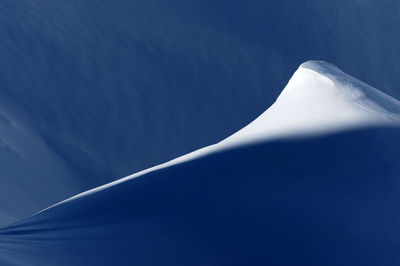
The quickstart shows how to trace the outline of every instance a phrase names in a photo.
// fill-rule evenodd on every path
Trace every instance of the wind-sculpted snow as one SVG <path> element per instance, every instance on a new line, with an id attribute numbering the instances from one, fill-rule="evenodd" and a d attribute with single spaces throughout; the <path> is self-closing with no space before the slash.
<path id="1" fill-rule="evenodd" d="M 214 152 L 250 143 L 286 137 L 298 137 L 371 126 L 388 125 L 400 125 L 400 104 L 397 100 L 346 74 L 337 67 L 323 61 L 308 61 L 299 67 L 274 104 L 257 119 L 241 130 L 221 142 L 201 149 L 167 162 L 115 181 L 74 196 L 76 198 L 99 191 L 132 178 L 138 177 L 153 171 L 207 155 Z M 3 164 L 3 174 L 7 173 L 9 177 L 18 176 L 19 178 L 8 181 L 2 188 L 3 204 L 0 209 L 4 217 L 0 216 L 0 222 L 4 225 L 55 203 L 54 198 L 66 199 L 72 191 L 79 191 L 84 185 L 66 166 L 57 161 L 57 157 L 31 133 L 25 130 L 23 136 L 19 137 L 15 128 L 8 126 L 6 122 L 0 131 L 9 143 L 17 143 L 13 151 L 24 155 L 13 160 L 19 166 Z M 5 157 L 10 151 L 3 147 L 5 162 L 11 157 Z M 42 156 L 38 159 L 31 153 L 41 151 Z M 40 182 L 32 178 L 32 174 L 41 176 Z M 37 173 L 26 169 L 37 169 Z M 30 139 L 29 145 L 22 145 Z M 47 165 L 40 165 L 41 161 Z M 12 219 L 7 216 L 16 217 Z"/>
<path id="2" fill-rule="evenodd" d="M 28 184 L 41 187 L 23 211 L 18 210 L 19 204 L 12 208 L 18 219 L 67 197 L 217 142 L 246 125 L 272 104 L 293 72 L 303 61 L 314 58 L 335 63 L 345 71 L 395 97 L 400 97 L 399 84 L 400 55 L 399 0 L 339 1 L 303 0 L 262 1 L 224 0 L 67 0 L 1 0 L 0 5 L 0 107 L 14 123 L 19 123 L 24 129 L 22 136 L 12 139 L 25 143 L 33 141 L 37 148 L 29 149 L 32 160 L 20 160 L 7 144 L 0 144 L 1 164 L 7 166 L 7 172 L 0 168 L 1 192 L 18 180 L 24 180 L 18 193 L 9 198 L 0 196 L 0 206 L 11 208 L 19 196 L 32 193 Z M 65 183 L 67 175 L 71 183 L 51 191 L 47 181 Z M 1 136 L 1 143 L 9 143 L 11 139 Z"/>
<path id="3" fill-rule="evenodd" d="M 400 242 L 399 210 L 400 206 L 400 166 L 397 161 L 400 154 L 400 129 L 382 128 L 360 130 L 318 137 L 267 142 L 244 146 L 215 153 L 166 168 L 160 169 L 56 206 L 18 223 L 0 230 L 0 264 L 5 265 L 135 265 L 356 265 L 398 265 L 400 261 L 398 249 Z"/>
<path id="4" fill-rule="evenodd" d="M 0 264 L 23 265 L 219 265 L 396 265 L 400 263 L 400 256 L 397 248 L 400 244 L 399 208 L 400 204 L 400 165 L 398 161 L 400 154 L 399 102 L 325 62 L 309 61 L 301 65 L 273 105 L 251 124 L 223 141 L 70 198 L 44 210 L 31 217 L 0 230 Z"/>
<path id="5" fill-rule="evenodd" d="M 300 66 L 274 104 L 257 119 L 241 130 L 225 140 L 225 142 L 237 141 L 241 140 L 245 142 L 269 138 L 280 138 L 286 136 L 293 136 L 317 134 L 375 125 L 400 125 L 400 102 L 368 85 L 343 72 L 337 67 L 329 63 L 321 61 L 307 61 Z"/>
<path id="6" fill-rule="evenodd" d="M 300 66 L 281 93 L 276 102 L 254 121 L 231 136 L 216 144 L 205 147 L 162 164 L 144 170 L 129 176 L 74 196 L 72 199 L 102 190 L 130 179 L 138 177 L 153 171 L 168 167 L 204 156 L 214 152 L 252 143 L 274 139 L 290 138 L 324 134 L 357 128 L 376 126 L 400 126 L 400 102 L 395 99 L 356 79 L 346 74 L 334 65 L 321 61 L 307 61 Z"/>

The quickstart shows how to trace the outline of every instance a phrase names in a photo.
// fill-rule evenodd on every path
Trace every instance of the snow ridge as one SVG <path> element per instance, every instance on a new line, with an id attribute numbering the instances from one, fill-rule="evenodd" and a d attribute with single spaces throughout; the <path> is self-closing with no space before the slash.
<path id="1" fill-rule="evenodd" d="M 256 141 L 286 136 L 291 137 L 333 132 L 369 126 L 392 125 L 400 125 L 400 102 L 385 94 L 345 73 L 332 64 L 322 61 L 307 61 L 300 66 L 274 104 L 253 122 L 227 139 L 225 141 L 239 141 L 243 142 Z"/>
<path id="2" fill-rule="evenodd" d="M 216 144 L 208 146 L 159 165 L 149 168 L 126 177 L 82 193 L 68 199 L 53 206 L 97 192 L 151 172 L 195 159 L 212 153 L 247 144 L 289 137 L 295 138 L 367 127 L 386 126 L 400 126 L 400 102 L 368 85 L 342 72 L 338 67 L 323 61 L 307 61 L 298 68 L 274 104 L 250 124 L 229 137 Z"/>

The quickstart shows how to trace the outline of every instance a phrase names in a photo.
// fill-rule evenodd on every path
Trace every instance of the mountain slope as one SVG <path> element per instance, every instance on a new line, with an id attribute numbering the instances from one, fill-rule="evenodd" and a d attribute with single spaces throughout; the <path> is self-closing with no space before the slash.
<path id="1" fill-rule="evenodd" d="M 274 105 L 247 127 L 222 142 L 79 195 L 45 210 L 29 218 L 0 230 L 0 262 L 4 264 L 63 265 L 104 265 L 134 263 L 138 265 L 263 265 L 269 263 L 281 265 L 305 264 L 310 265 L 397 265 L 400 261 L 397 248 L 400 244 L 399 225 L 400 184 L 398 159 L 400 152 L 398 120 L 399 102 L 350 77 L 328 63 L 312 61 L 304 63 L 294 75 Z M 302 122 L 290 123 L 291 115 L 298 115 Z M 329 123 L 321 123 L 317 111 L 321 112 Z M 269 124 L 280 119 L 288 125 Z M 288 113 L 287 101 L 293 109 Z M 319 133 L 310 135 L 310 128 Z M 320 106 L 319 100 L 327 100 Z"/>

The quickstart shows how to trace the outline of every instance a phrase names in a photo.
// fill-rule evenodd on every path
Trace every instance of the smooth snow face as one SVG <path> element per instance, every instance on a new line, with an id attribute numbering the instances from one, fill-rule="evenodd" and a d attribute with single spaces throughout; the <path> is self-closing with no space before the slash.
<path id="1" fill-rule="evenodd" d="M 276 102 L 259 117 L 247 126 L 219 143 L 200 149 L 162 164 L 147 169 L 126 177 L 77 195 L 65 201 L 69 201 L 96 192 L 157 170 L 198 158 L 214 152 L 220 151 L 230 148 L 255 142 L 290 137 L 299 137 L 320 134 L 325 134 L 339 131 L 372 126 L 393 126 L 400 125 L 400 102 L 395 99 L 348 75 L 335 66 L 323 61 L 307 61 L 300 66 L 278 98 Z"/>
<path id="2" fill-rule="evenodd" d="M 274 104 L 252 123 L 225 140 L 226 142 L 239 141 L 245 142 L 285 136 L 297 136 L 323 133 L 374 125 L 389 125 L 400 124 L 400 102 L 391 97 L 384 94 L 364 83 L 346 74 L 334 65 L 320 61 L 308 61 L 300 66 Z"/>

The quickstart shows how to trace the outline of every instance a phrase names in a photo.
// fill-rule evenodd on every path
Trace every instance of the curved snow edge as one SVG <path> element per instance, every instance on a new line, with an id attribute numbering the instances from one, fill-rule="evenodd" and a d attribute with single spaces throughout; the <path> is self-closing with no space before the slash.
<path id="1" fill-rule="evenodd" d="M 276 102 L 261 115 L 247 126 L 220 142 L 197 150 L 169 161 L 165 163 L 143 170 L 131 175 L 81 193 L 51 206 L 37 213 L 39 213 L 58 205 L 70 201 L 89 195 L 119 184 L 131 179 L 140 177 L 148 173 L 179 164 L 205 156 L 209 154 L 240 146 L 252 144 L 259 142 L 277 140 L 287 138 L 300 138 L 332 133 L 366 127 L 387 126 L 400 126 L 400 102 L 395 99 L 352 77 L 343 72 L 337 67 L 329 63 L 322 61 L 308 61 L 300 65 L 300 66 L 278 98 Z M 381 121 L 372 119 L 370 120 L 362 121 L 353 125 L 349 124 L 342 126 L 329 128 L 325 125 L 321 128 L 314 128 L 311 132 L 293 127 L 291 132 L 290 125 L 286 124 L 282 128 L 276 127 L 276 123 L 265 123 L 264 118 L 267 117 L 267 122 L 275 122 L 269 120 L 270 114 L 275 115 L 288 110 L 284 110 L 279 105 L 288 94 L 293 99 L 293 89 L 300 90 L 306 90 L 310 84 L 301 84 L 305 78 L 305 81 L 316 83 L 316 88 L 327 86 L 331 89 L 329 86 L 340 92 L 343 87 L 357 94 L 358 99 L 368 99 L 366 106 L 361 106 L 361 109 L 379 111 L 385 119 Z M 295 114 L 297 110 L 289 110 L 289 113 Z M 357 102 L 349 102 L 355 105 L 360 104 Z M 313 113 L 309 113 L 308 116 L 312 117 Z M 253 132 L 256 127 L 256 133 Z"/>

